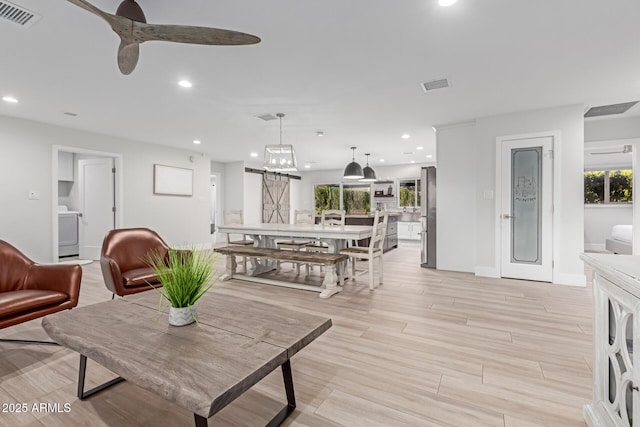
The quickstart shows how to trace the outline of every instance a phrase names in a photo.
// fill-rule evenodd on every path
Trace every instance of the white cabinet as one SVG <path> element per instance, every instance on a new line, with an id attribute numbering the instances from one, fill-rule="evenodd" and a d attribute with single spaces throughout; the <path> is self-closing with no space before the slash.
<path id="1" fill-rule="evenodd" d="M 583 413 L 587 424 L 591 427 L 609 426 L 624 427 L 640 426 L 640 398 L 638 390 L 640 383 L 640 310 L 640 257 L 624 255 L 592 254 L 582 254 L 581 258 L 594 268 L 593 284 L 594 300 L 594 333 L 595 355 L 593 371 L 593 401 L 584 407 Z"/>
<path id="2" fill-rule="evenodd" d="M 58 154 L 58 181 L 74 181 L 74 157 L 73 153 L 60 151 Z"/>
<path id="3" fill-rule="evenodd" d="M 421 231 L 420 226 L 420 222 L 398 222 L 398 240 L 420 240 L 420 233 Z"/>

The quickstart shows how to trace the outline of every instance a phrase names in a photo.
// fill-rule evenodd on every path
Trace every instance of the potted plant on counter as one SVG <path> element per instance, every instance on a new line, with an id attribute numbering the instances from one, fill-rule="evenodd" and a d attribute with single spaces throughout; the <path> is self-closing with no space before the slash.
<path id="1" fill-rule="evenodd" d="M 170 249 L 166 257 L 156 253 L 151 253 L 148 257 L 148 263 L 163 286 L 154 289 L 160 293 L 162 298 L 169 302 L 169 324 L 175 326 L 182 326 L 190 324 L 197 320 L 195 304 L 215 283 L 212 277 L 214 272 L 213 265 L 213 257 L 210 250 L 192 250 L 182 250 Z"/>

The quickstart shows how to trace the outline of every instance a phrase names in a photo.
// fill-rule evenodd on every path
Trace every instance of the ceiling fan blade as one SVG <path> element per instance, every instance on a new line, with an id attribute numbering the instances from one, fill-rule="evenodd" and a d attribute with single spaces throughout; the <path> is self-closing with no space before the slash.
<path id="1" fill-rule="evenodd" d="M 133 21 L 133 37 L 141 43 L 145 41 L 164 41 L 193 44 L 212 45 L 245 45 L 256 44 L 260 42 L 260 38 L 252 35 L 240 32 L 228 30 L 212 28 L 178 25 L 156 24 L 147 24 Z"/>
<path id="2" fill-rule="evenodd" d="M 111 26 L 113 30 L 119 33 L 118 29 L 123 26 L 130 26 L 130 24 L 128 25 L 129 19 L 117 16 L 103 11 L 95 6 L 84 0 L 66 0 L 69 2 L 81 8 L 86 10 L 103 19 Z"/>
<path id="3" fill-rule="evenodd" d="M 139 57 L 139 43 L 127 43 L 123 40 L 122 40 L 118 50 L 117 60 L 118 58 L 118 66 L 122 74 L 127 75 L 131 73 L 135 68 L 137 64 Z"/>

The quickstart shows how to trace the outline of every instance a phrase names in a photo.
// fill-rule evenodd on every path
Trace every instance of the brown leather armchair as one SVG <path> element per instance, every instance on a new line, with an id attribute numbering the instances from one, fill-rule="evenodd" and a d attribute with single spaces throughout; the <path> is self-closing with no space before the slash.
<path id="1" fill-rule="evenodd" d="M 159 287 L 161 284 L 148 264 L 148 254 L 155 253 L 166 258 L 168 257 L 169 247 L 156 232 L 147 228 L 132 228 L 128 229 L 117 229 L 109 231 L 105 237 L 103 243 L 100 262 L 105 283 L 108 289 L 119 296 L 123 296 L 149 290 L 153 287 Z"/>
<path id="2" fill-rule="evenodd" d="M 37 264 L 7 242 L 0 240 L 0 329 L 15 325 L 53 313 L 75 307 L 78 301 L 82 275 L 82 268 L 78 265 L 43 265 Z M 51 344 L 46 342 L 19 340 L 1 340 L 5 341 L 43 343 Z"/>

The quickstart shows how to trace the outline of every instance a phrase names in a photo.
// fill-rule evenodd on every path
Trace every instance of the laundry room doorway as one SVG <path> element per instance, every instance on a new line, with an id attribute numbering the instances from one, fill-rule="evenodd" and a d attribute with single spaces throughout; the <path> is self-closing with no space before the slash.
<path id="1" fill-rule="evenodd" d="M 53 255 L 54 261 L 64 261 L 70 259 L 99 260 L 103 237 L 109 230 L 119 227 L 122 222 L 122 194 L 120 190 L 122 183 L 121 154 L 96 151 L 76 147 L 54 146 L 52 156 L 52 177 Z M 73 229 L 65 217 L 77 215 L 77 229 Z M 74 245 L 74 231 L 77 240 Z"/>

